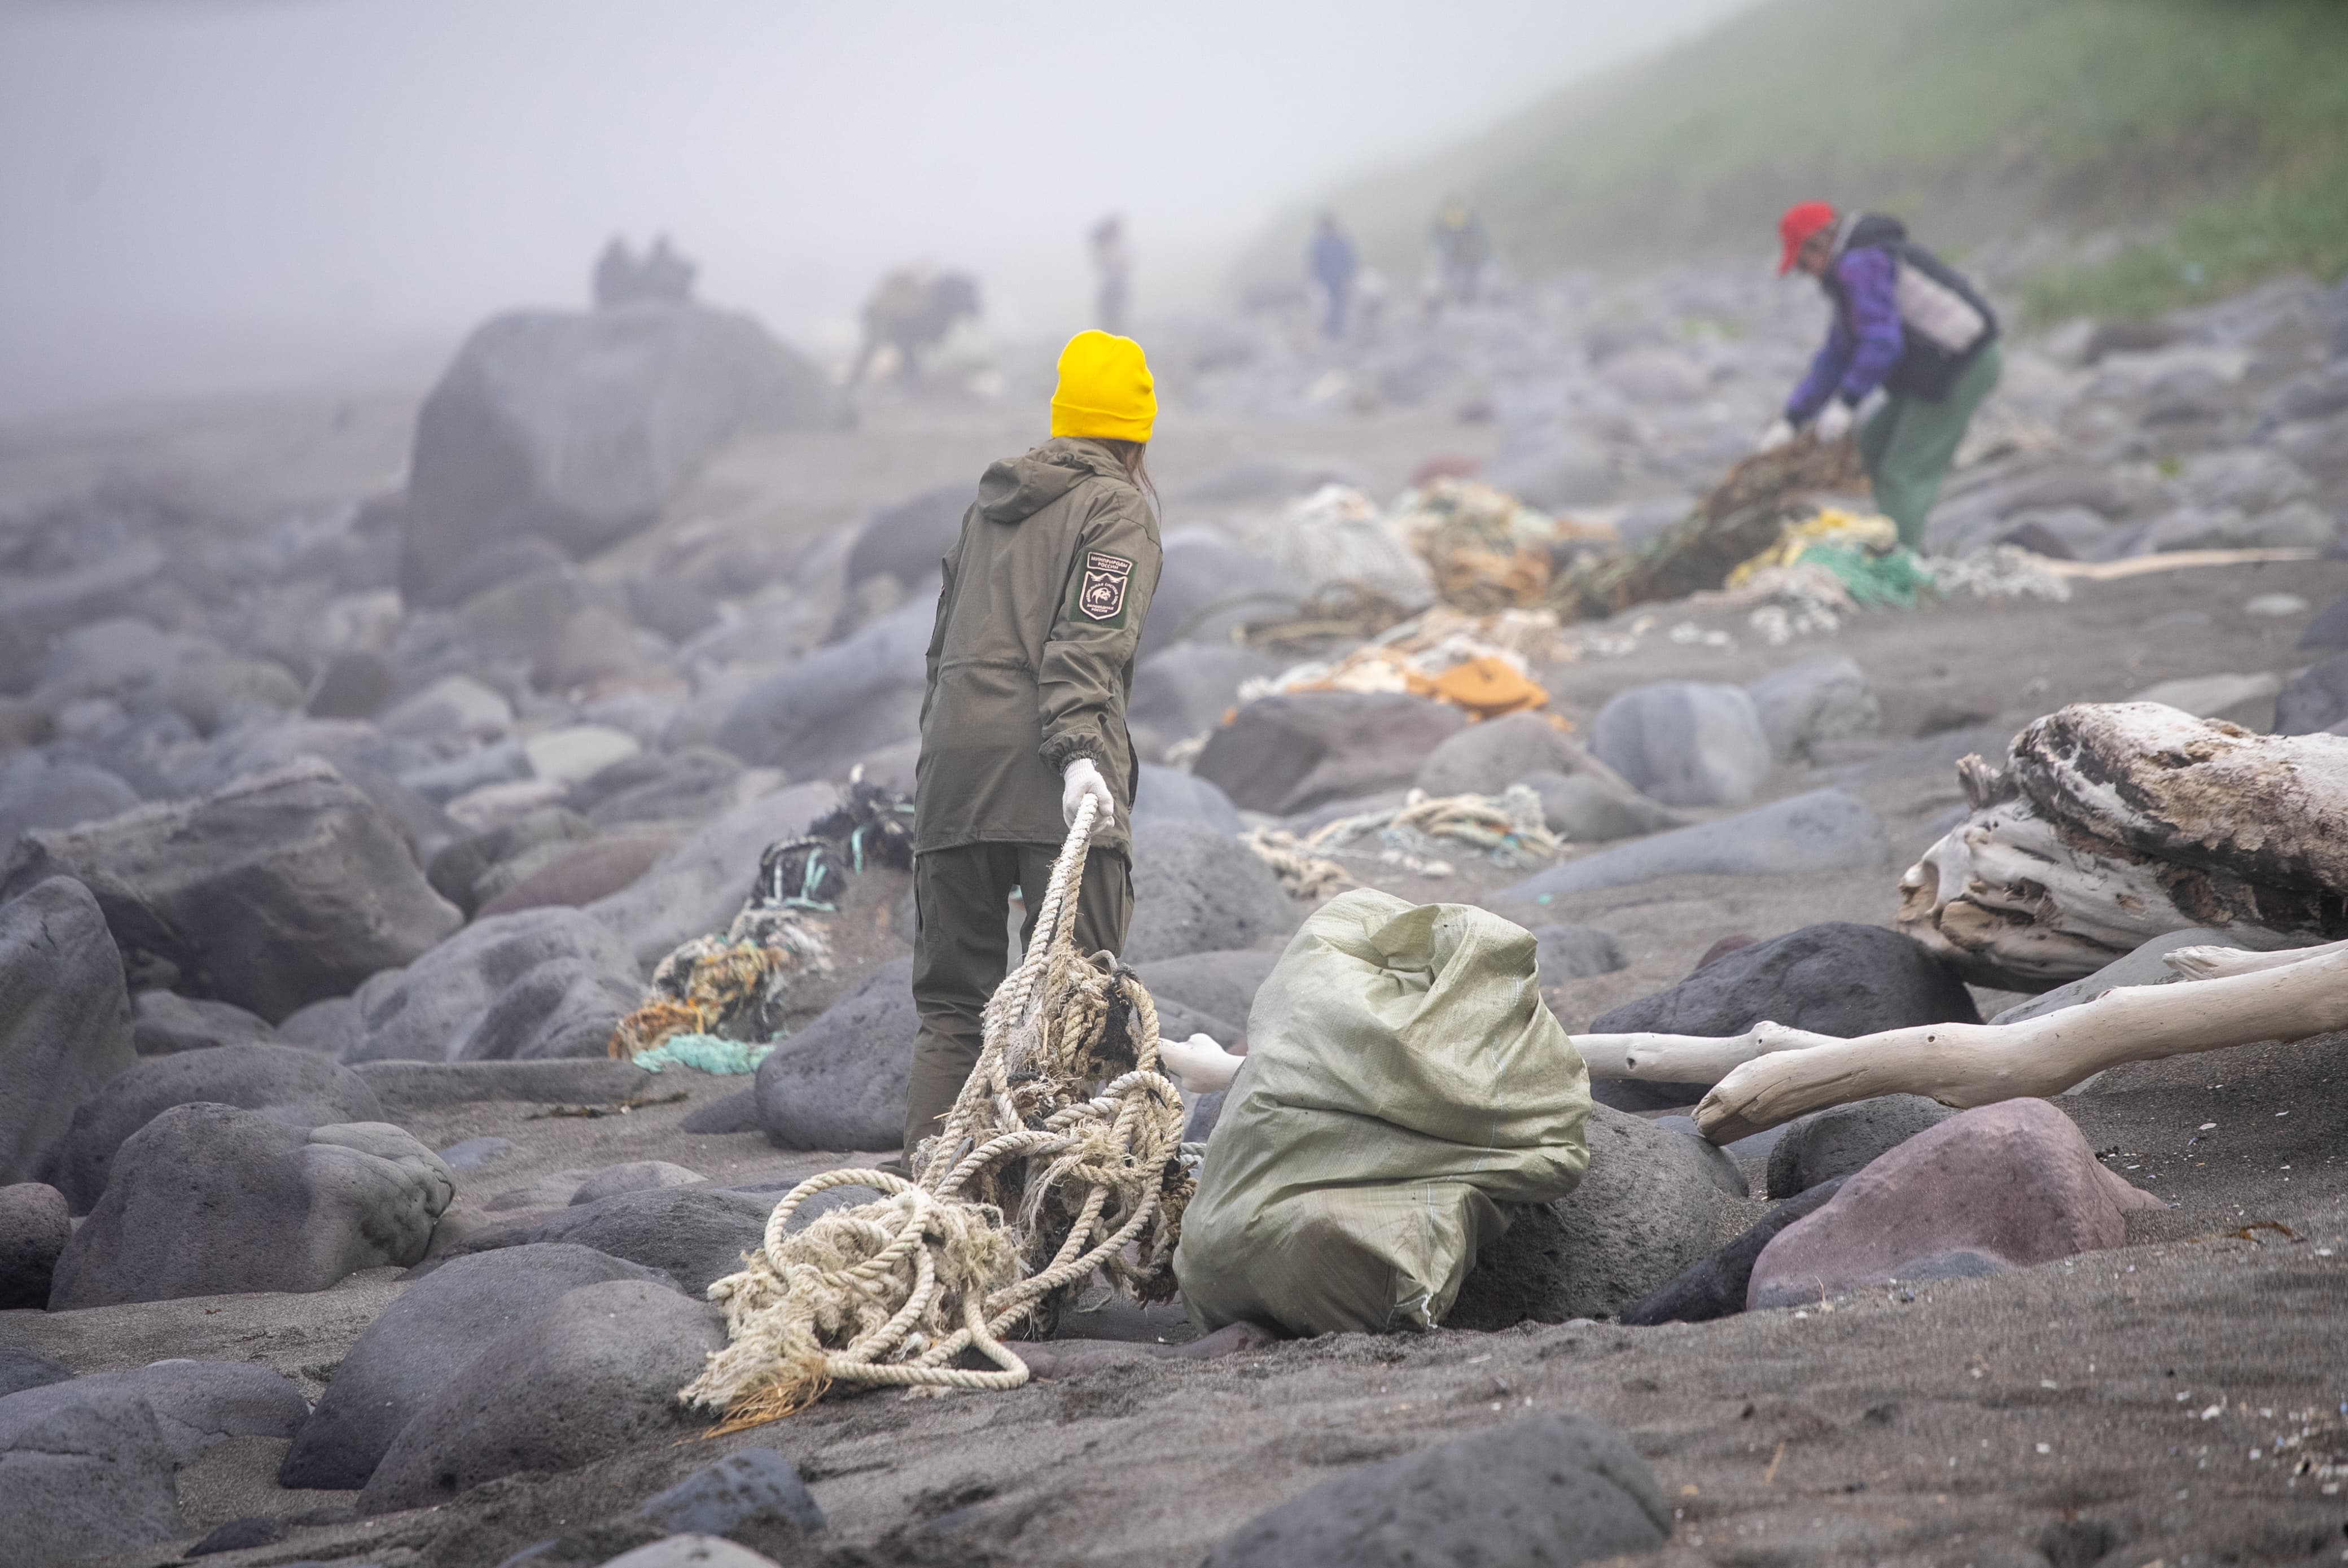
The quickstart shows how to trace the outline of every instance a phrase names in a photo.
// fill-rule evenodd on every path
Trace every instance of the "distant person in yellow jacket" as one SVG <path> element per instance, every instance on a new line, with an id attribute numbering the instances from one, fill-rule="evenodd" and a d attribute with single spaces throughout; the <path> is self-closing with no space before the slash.
<path id="1" fill-rule="evenodd" d="M 1097 330 L 1073 337 L 1060 356 L 1048 442 L 988 468 L 949 556 L 930 647 L 917 766 L 914 883 L 918 924 L 911 986 L 920 1016 L 904 1138 L 908 1159 L 953 1106 L 981 1052 L 984 1006 L 1007 972 L 1006 902 L 1016 888 L 1028 901 L 1025 941 L 1033 941 L 1037 907 L 1066 830 L 1086 797 L 1100 806 L 1082 882 L 1075 941 L 1084 952 L 1121 950 L 1131 912 L 1129 818 L 1138 771 L 1125 722 L 1138 643 L 1162 566 L 1159 532 L 1144 459 L 1157 412 L 1151 375 L 1139 345 Z"/>

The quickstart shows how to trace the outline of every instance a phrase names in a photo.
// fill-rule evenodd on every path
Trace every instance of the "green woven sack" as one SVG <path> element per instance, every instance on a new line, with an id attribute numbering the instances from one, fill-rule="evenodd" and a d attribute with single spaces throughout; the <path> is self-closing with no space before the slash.
<path id="1" fill-rule="evenodd" d="M 1207 1330 L 1245 1317 L 1302 1334 L 1429 1328 L 1443 1320 L 1479 1249 L 1506 1229 L 1500 1204 L 1554 1201 L 1577 1186 L 1590 1158 L 1582 1130 L 1591 1104 L 1586 1068 L 1538 991 L 1533 935 L 1487 910 L 1455 904 L 1416 906 L 1385 893 L 1360 889 L 1330 901 L 1306 921 L 1258 994 L 1248 1024 L 1249 1055 L 1209 1145 L 1198 1192 L 1186 1210 L 1175 1267 L 1190 1317 Z"/>

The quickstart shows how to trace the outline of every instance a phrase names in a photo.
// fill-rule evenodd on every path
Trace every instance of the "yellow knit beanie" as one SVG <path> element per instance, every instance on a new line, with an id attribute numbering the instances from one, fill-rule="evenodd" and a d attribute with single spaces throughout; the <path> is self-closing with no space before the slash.
<path id="1" fill-rule="evenodd" d="M 1147 442 L 1150 438 L 1157 408 L 1152 377 L 1140 346 L 1132 339 L 1089 329 L 1072 337 L 1058 360 L 1058 385 L 1051 404 L 1051 434 L 1055 437 L 1094 438 Z"/>

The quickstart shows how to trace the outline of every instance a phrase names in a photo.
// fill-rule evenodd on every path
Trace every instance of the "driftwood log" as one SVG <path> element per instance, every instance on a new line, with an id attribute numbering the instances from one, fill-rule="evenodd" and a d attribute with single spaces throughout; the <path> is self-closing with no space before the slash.
<path id="1" fill-rule="evenodd" d="M 2156 704 L 2075 705 L 2033 722 L 2015 738 L 2003 769 L 1969 756 L 1957 767 L 1972 811 L 1903 875 L 1899 927 L 1972 982 L 2034 993 L 2088 975 L 2155 936 L 2199 925 L 2227 930 L 2254 948 L 2291 948 L 2348 935 L 2348 737 L 2261 735 Z"/>
<path id="2" fill-rule="evenodd" d="M 1716 1038 L 1643 1034 L 1578 1037 L 1576 1042 L 1593 1076 L 1715 1084 L 1694 1113 L 1699 1127 L 1714 1142 L 1728 1142 L 1823 1108 L 1894 1093 L 1921 1094 L 1958 1109 L 2062 1092 L 2107 1067 L 2271 1039 L 2291 1041 L 2348 1027 L 2348 941 L 2295 952 L 2257 953 L 2208 946 L 2184 947 L 2164 956 L 2168 966 L 2185 978 L 2169 985 L 2116 987 L 2085 1004 L 2006 1025 L 1932 1024 L 1841 1040 L 1765 1022 L 1735 1037 Z"/>

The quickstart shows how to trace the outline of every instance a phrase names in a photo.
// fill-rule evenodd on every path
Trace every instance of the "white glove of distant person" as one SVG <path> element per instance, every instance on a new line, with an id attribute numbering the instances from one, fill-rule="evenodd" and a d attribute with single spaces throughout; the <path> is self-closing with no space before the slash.
<path id="1" fill-rule="evenodd" d="M 1781 417 L 1772 423 L 1763 433 L 1753 449 L 1756 452 L 1768 452 L 1787 444 L 1794 438 L 1796 429 L 1788 420 Z"/>
<path id="2" fill-rule="evenodd" d="M 1062 803 L 1065 825 L 1074 827 L 1081 800 L 1089 796 L 1098 802 L 1097 826 L 1106 826 L 1115 821 L 1115 800 L 1107 784 L 1092 758 L 1078 758 L 1070 761 L 1063 771 L 1064 787 Z"/>
<path id="3" fill-rule="evenodd" d="M 1813 429 L 1818 440 L 1822 443 L 1832 443 L 1840 440 L 1850 429 L 1854 417 L 1851 406 L 1838 398 L 1833 398 L 1822 408 L 1815 419 Z"/>

